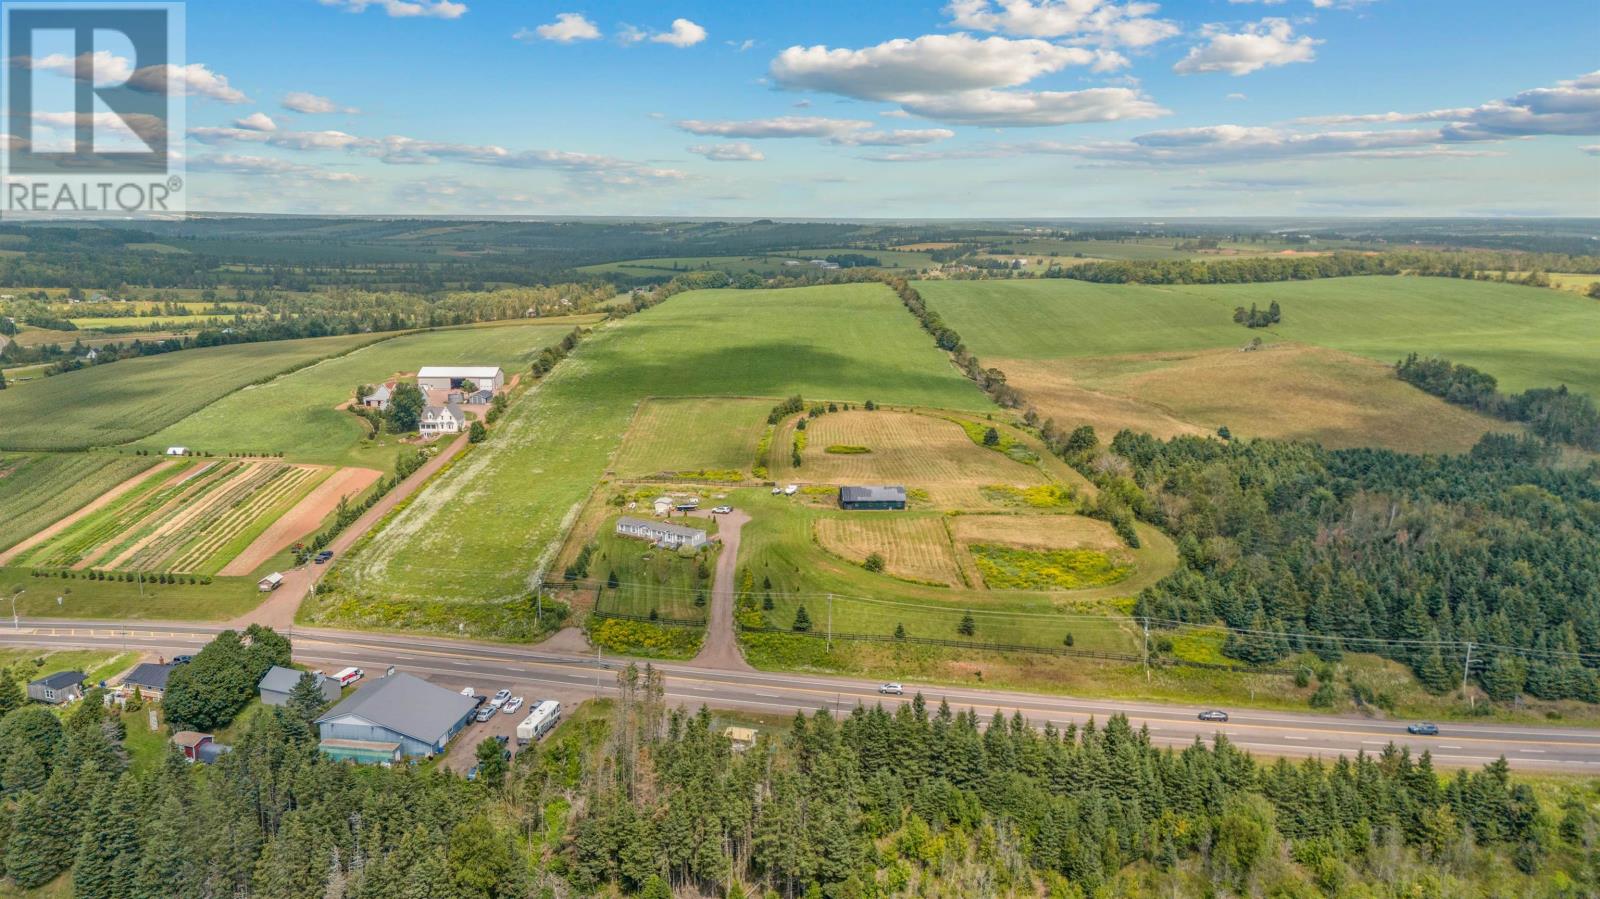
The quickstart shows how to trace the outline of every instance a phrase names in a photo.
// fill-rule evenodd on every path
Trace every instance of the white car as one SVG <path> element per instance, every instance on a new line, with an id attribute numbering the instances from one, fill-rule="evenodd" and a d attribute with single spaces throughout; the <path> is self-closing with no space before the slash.
<path id="1" fill-rule="evenodd" d="M 501 710 L 506 714 L 514 714 L 524 705 L 524 698 L 519 696 L 511 698 Z"/>
<path id="2" fill-rule="evenodd" d="M 904 695 L 904 689 L 903 685 L 897 682 L 883 683 L 878 689 L 878 693 L 886 695 L 894 695 L 899 696 Z"/>

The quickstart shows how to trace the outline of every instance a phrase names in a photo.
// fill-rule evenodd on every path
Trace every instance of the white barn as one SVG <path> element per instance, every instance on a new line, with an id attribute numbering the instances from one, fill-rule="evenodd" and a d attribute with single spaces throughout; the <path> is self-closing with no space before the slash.
<path id="1" fill-rule="evenodd" d="M 424 390 L 449 390 L 459 388 L 466 382 L 470 381 L 479 389 L 496 390 L 504 386 L 505 380 L 502 369 L 496 366 L 425 366 L 418 371 L 417 378 L 418 387 Z"/>

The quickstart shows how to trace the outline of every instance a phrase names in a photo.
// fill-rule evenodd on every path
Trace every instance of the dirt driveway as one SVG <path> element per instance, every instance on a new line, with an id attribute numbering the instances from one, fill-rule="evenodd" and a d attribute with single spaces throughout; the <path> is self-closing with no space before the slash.
<path id="1" fill-rule="evenodd" d="M 731 513 L 717 516 L 719 521 L 718 534 L 723 545 L 715 569 L 710 615 L 703 647 L 693 660 L 693 664 L 710 668 L 740 671 L 754 670 L 744 659 L 739 649 L 734 623 L 737 563 L 742 526 L 751 520 L 748 514 L 736 508 Z M 711 513 L 704 511 L 692 513 L 699 517 L 709 517 Z"/>

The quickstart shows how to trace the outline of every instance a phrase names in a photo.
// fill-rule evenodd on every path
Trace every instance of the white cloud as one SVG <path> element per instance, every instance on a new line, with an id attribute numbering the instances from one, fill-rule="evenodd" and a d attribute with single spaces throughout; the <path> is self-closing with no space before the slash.
<path id="1" fill-rule="evenodd" d="M 1160 117 L 1170 113 L 1137 90 L 1117 87 L 1088 89 L 1079 91 L 1011 91 L 977 90 L 952 94 L 902 98 L 903 108 L 916 115 L 951 123 L 1002 127 L 1046 126 Z"/>
<path id="2" fill-rule="evenodd" d="M 681 48 L 695 45 L 705 40 L 707 36 L 706 29 L 692 21 L 684 18 L 678 18 L 673 20 L 669 31 L 651 36 L 650 41 L 666 44 Z"/>
<path id="3" fill-rule="evenodd" d="M 1208 43 L 1191 49 L 1188 55 L 1174 66 L 1174 71 L 1183 75 L 1218 72 L 1241 76 L 1265 68 L 1312 61 L 1315 57 L 1314 47 L 1322 41 L 1306 36 L 1295 36 L 1288 20 L 1280 18 L 1267 18 L 1245 26 L 1240 32 L 1230 33 L 1221 26 L 1208 25 L 1201 31 Z"/>
<path id="4" fill-rule="evenodd" d="M 597 26 L 582 14 L 573 12 L 558 13 L 554 22 L 538 26 L 530 31 L 525 28 L 516 32 L 513 36 L 516 40 L 529 41 L 539 39 L 565 43 L 597 39 L 602 36 Z"/>
<path id="5" fill-rule="evenodd" d="M 207 171 L 246 175 L 285 175 L 325 182 L 362 183 L 368 180 L 356 173 L 325 169 L 320 167 L 271 158 L 255 156 L 226 154 L 218 154 L 194 158 L 187 162 L 187 168 L 196 171 Z"/>
<path id="6" fill-rule="evenodd" d="M 1103 58 L 1091 49 L 1058 45 L 1039 39 L 1013 40 L 1001 37 L 976 38 L 963 33 L 893 40 L 858 50 L 821 46 L 791 46 L 780 53 L 770 66 L 771 75 L 780 86 L 791 89 L 820 91 L 861 99 L 894 100 L 902 96 L 1015 86 L 1073 65 L 1090 66 Z"/>
<path id="7" fill-rule="evenodd" d="M 353 13 L 361 13 L 370 8 L 378 8 L 393 18 L 425 18 L 458 19 L 467 12 L 468 8 L 465 4 L 451 0 L 319 0 L 323 5 L 345 9 Z"/>
<path id="8" fill-rule="evenodd" d="M 676 123 L 680 129 L 696 135 L 761 139 L 770 138 L 832 138 L 843 134 L 870 129 L 873 123 L 867 121 L 818 117 L 782 116 L 767 119 L 710 121 L 698 120 L 682 120 Z"/>
<path id="9" fill-rule="evenodd" d="M 1179 34 L 1179 27 L 1170 22 L 1149 17 L 1159 9 L 1155 4 L 1144 2 L 1113 3 L 1106 0 L 951 0 L 946 9 L 955 25 L 962 28 L 1034 38 L 1069 38 L 1110 46 L 1142 47 Z"/>
<path id="10" fill-rule="evenodd" d="M 270 117 L 258 111 L 248 116 L 235 120 L 234 124 L 237 128 L 256 131 L 269 132 L 277 130 L 277 125 Z"/>
<path id="11" fill-rule="evenodd" d="M 359 113 L 359 109 L 338 104 L 329 98 L 308 92 L 295 91 L 285 94 L 279 102 L 282 107 L 291 111 L 306 114 L 320 114 L 337 113 L 354 114 Z"/>
<path id="12" fill-rule="evenodd" d="M 734 142 L 721 144 L 701 144 L 688 147 L 688 151 L 702 156 L 711 161 L 763 161 L 766 157 L 747 142 Z"/>

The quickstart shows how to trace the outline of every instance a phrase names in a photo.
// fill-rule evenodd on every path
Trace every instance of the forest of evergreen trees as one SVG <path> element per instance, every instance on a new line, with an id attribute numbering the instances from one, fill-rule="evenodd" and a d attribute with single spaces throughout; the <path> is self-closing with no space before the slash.
<path id="1" fill-rule="evenodd" d="M 1442 693 L 1460 683 L 1469 642 L 1485 667 L 1472 667 L 1472 677 L 1495 699 L 1512 700 L 1524 691 L 1539 698 L 1600 701 L 1600 491 L 1594 471 L 1551 467 L 1553 449 L 1535 439 L 1487 434 L 1471 453 L 1453 456 L 1410 455 L 1378 449 L 1326 450 L 1312 444 L 1267 440 L 1227 441 L 1183 436 L 1167 441 L 1125 431 L 1115 435 L 1104 470 L 1127 473 L 1102 479 L 1141 516 L 1175 535 L 1182 560 L 1178 571 L 1140 594 L 1134 614 L 1164 621 L 1221 622 L 1259 637 L 1229 642 L 1233 654 L 1257 664 L 1310 648 L 1332 659 L 1344 650 L 1375 652 L 1409 664 L 1428 688 Z"/>
<path id="2" fill-rule="evenodd" d="M 262 708 L 215 766 L 188 764 L 176 751 L 133 765 L 121 721 L 94 692 L 62 718 L 43 706 L 21 706 L 15 682 L 0 691 L 4 800 L 0 807 L 0 865 L 14 884 L 32 888 L 69 876 L 75 895 L 92 899 L 231 896 L 270 899 L 485 899 L 591 895 L 823 897 L 827 899 L 886 897 L 1269 895 L 1286 897 L 1520 895 L 1541 884 L 1583 892 L 1595 886 L 1597 823 L 1578 791 L 1546 803 L 1510 776 L 1505 761 L 1443 777 L 1428 758 L 1395 749 L 1332 761 L 1259 763 L 1226 741 L 1160 749 L 1122 717 L 1067 727 L 926 706 L 920 696 L 894 712 L 859 707 L 843 718 L 799 715 L 738 753 L 708 713 L 667 709 L 659 671 L 629 667 L 618 675 L 619 697 L 572 720 L 505 766 L 491 740 L 473 782 L 434 766 L 361 767 L 320 757 L 312 723 L 321 705 L 308 677 L 285 706 Z"/>

